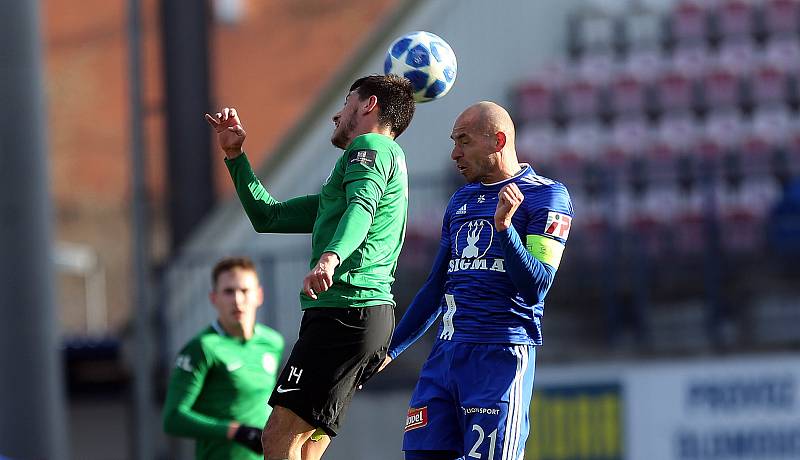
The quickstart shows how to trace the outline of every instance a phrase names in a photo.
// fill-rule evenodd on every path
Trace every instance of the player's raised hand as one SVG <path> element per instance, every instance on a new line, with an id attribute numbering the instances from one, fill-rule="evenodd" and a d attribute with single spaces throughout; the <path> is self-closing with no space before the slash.
<path id="1" fill-rule="evenodd" d="M 498 195 L 498 202 L 494 218 L 497 231 L 503 231 L 510 227 L 513 215 L 524 199 L 524 196 L 515 183 L 509 183 L 502 188 Z"/>
<path id="2" fill-rule="evenodd" d="M 303 281 L 303 292 L 314 300 L 318 299 L 317 294 L 325 291 L 332 287 L 334 271 L 339 262 L 338 256 L 335 253 L 327 252 L 322 254 L 317 264 L 306 276 Z"/>
<path id="3" fill-rule="evenodd" d="M 228 159 L 232 159 L 237 157 L 242 154 L 242 146 L 246 137 L 246 133 L 235 108 L 226 108 L 212 116 L 206 112 L 205 117 L 206 121 L 214 128 L 217 135 L 219 144 Z"/>

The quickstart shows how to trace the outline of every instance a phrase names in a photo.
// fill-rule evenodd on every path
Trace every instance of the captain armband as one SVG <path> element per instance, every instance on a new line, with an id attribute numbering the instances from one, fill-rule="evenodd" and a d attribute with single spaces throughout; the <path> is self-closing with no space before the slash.
<path id="1" fill-rule="evenodd" d="M 554 239 L 540 235 L 526 235 L 526 249 L 532 256 L 541 262 L 551 266 L 556 269 L 558 269 L 565 246 L 560 242 Z"/>

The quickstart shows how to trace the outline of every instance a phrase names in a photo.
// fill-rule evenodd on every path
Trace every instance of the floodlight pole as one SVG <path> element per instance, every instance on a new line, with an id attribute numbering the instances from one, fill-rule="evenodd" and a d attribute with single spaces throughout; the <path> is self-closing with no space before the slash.
<path id="1" fill-rule="evenodd" d="M 133 430 L 131 442 L 132 458 L 139 460 L 151 460 L 155 458 L 153 441 L 155 421 L 153 411 L 153 343 L 150 289 L 150 252 L 148 227 L 148 196 L 145 175 L 146 170 L 144 148 L 141 66 L 141 9 L 140 0 L 128 0 L 129 81 L 130 115 L 131 119 L 130 132 L 132 172 L 132 246 L 133 268 L 135 282 L 133 294 L 133 315 L 134 321 L 133 354 Z"/>
<path id="2" fill-rule="evenodd" d="M 48 131 L 46 122 L 40 20 L 40 1 L 2 0 L 0 4 L 0 38 L 3 44 L 0 54 L 0 98 L 3 106 L 0 115 L 0 230 L 0 322 L 0 369 L 4 370 L 0 383 L 0 454 L 12 458 L 66 459 L 69 455 L 66 432 L 62 359 L 59 345 L 61 337 L 56 309 L 53 232 L 53 207 L 50 195 L 47 150 Z"/>

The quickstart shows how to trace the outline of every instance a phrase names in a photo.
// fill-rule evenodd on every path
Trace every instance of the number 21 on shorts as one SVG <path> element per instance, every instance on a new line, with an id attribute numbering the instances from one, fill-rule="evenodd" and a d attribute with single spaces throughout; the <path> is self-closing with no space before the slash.
<path id="1" fill-rule="evenodd" d="M 468 453 L 468 457 L 479 459 L 483 458 L 479 450 L 484 450 L 482 447 L 488 437 L 488 457 L 485 459 L 493 460 L 494 456 L 497 439 L 497 428 L 487 435 L 486 435 L 484 430 L 479 424 L 474 424 L 472 427 L 472 432 L 477 434 L 477 439 Z"/>

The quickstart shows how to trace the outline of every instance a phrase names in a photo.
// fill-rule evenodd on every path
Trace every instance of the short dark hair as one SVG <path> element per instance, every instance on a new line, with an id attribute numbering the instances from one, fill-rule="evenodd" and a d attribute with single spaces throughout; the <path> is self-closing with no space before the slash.
<path id="1" fill-rule="evenodd" d="M 396 137 L 400 136 L 410 124 L 415 111 L 415 102 L 413 98 L 414 91 L 411 82 L 406 78 L 392 74 L 386 75 L 374 74 L 357 79 L 351 86 L 350 92 L 356 90 L 361 101 L 372 95 L 377 97 L 379 110 L 378 115 L 378 122 L 389 127 Z"/>
<path id="2" fill-rule="evenodd" d="M 237 256 L 235 257 L 227 257 L 220 260 L 215 264 L 212 270 L 212 287 L 216 288 L 218 279 L 221 274 L 236 268 L 239 268 L 243 270 L 251 271 L 257 274 L 256 266 L 251 259 L 245 256 Z"/>

